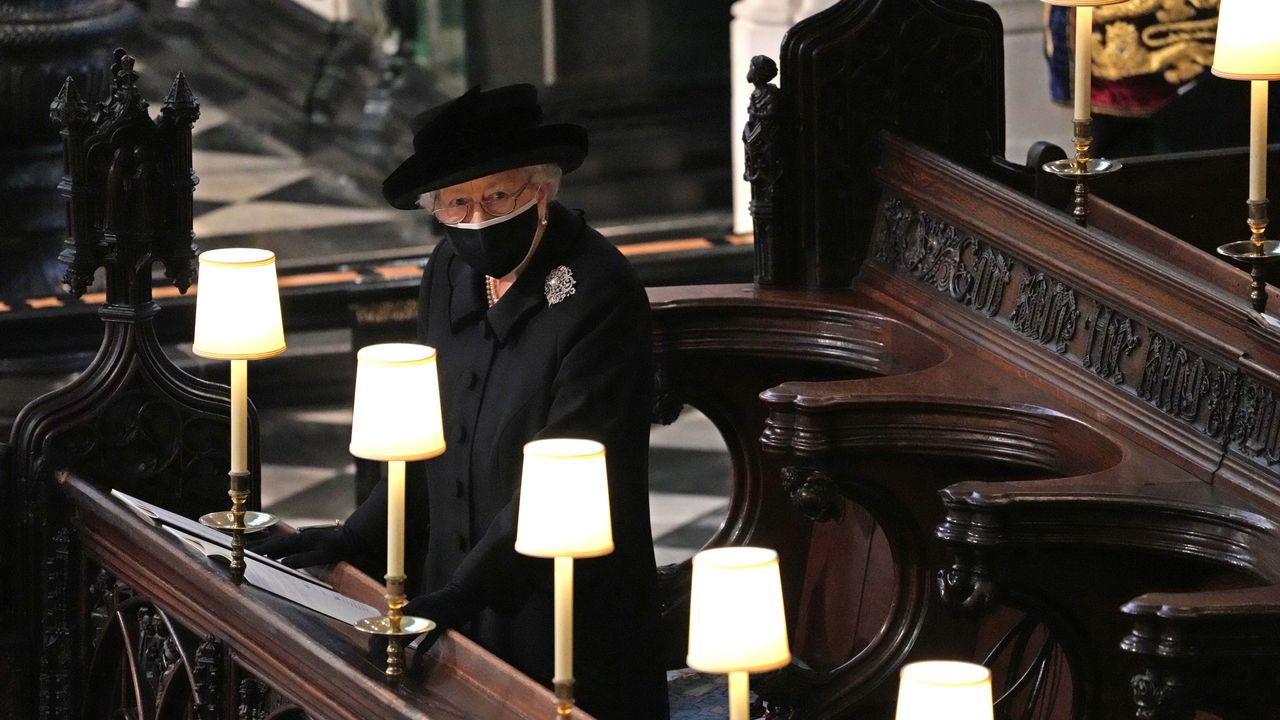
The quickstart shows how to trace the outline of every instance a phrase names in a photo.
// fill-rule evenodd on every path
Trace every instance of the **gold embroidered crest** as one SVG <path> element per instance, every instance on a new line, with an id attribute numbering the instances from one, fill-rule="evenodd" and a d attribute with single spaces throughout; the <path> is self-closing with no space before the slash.
<path id="1" fill-rule="evenodd" d="M 1114 81 L 1143 75 L 1158 74 L 1169 84 L 1179 85 L 1197 76 L 1212 64 L 1219 0 L 1132 0 L 1124 3 L 1096 8 L 1093 37 L 1093 75 L 1101 79 Z"/>

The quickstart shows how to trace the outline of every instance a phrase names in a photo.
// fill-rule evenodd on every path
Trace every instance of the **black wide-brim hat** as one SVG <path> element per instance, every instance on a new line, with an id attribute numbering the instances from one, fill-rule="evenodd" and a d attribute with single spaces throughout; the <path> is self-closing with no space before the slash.
<path id="1" fill-rule="evenodd" d="M 556 163 L 565 174 L 579 167 L 587 152 L 586 128 L 572 124 L 542 124 L 542 110 L 538 102 L 536 88 L 528 84 L 517 84 L 482 91 L 477 86 L 455 99 L 427 110 L 412 120 L 414 153 L 383 181 L 382 194 L 392 206 L 401 209 L 415 209 L 421 194 L 505 170 L 537 164 Z"/>

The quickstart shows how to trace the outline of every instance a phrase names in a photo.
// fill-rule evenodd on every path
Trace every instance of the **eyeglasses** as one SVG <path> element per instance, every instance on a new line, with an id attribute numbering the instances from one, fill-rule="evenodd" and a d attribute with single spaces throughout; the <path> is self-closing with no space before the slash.
<path id="1" fill-rule="evenodd" d="M 499 191 L 479 201 L 481 208 L 491 217 L 498 217 L 509 214 L 515 210 L 518 197 L 530 186 L 528 181 L 522 187 L 513 193 Z M 432 214 L 443 224 L 455 224 L 463 222 L 473 214 L 473 200 L 469 198 L 456 198 L 447 205 L 433 209 Z"/>

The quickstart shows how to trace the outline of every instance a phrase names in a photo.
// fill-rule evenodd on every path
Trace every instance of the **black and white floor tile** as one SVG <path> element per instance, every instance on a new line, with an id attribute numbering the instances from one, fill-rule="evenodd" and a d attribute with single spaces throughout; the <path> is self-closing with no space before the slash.
<path id="1" fill-rule="evenodd" d="M 390 208 L 376 195 L 377 187 L 366 187 L 348 174 L 331 171 L 289 145 L 240 124 L 214 104 L 204 100 L 201 119 L 193 129 L 193 164 L 200 180 L 195 189 L 195 213 L 193 228 L 201 249 L 235 246 L 266 247 L 275 251 L 283 267 L 291 263 L 324 264 L 325 258 L 398 249 L 427 254 L 435 242 L 428 221 L 421 213 L 405 213 Z"/>

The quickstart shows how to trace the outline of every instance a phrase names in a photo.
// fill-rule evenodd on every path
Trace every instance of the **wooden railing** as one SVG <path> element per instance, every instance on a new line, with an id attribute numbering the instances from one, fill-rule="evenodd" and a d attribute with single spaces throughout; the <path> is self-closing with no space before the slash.
<path id="1" fill-rule="evenodd" d="M 402 687 L 390 687 L 382 678 L 382 652 L 370 650 L 367 635 L 252 586 L 232 582 L 226 568 L 184 547 L 181 541 L 144 521 L 96 485 L 66 472 L 57 477 L 73 507 L 73 522 L 64 535 L 64 566 L 49 570 L 63 574 L 73 602 L 47 611 L 63 615 L 66 631 L 79 638 L 67 667 L 66 690 L 75 694 L 76 717 L 114 717 L 117 711 L 157 720 L 193 717 L 203 720 L 258 718 L 348 718 L 352 720 L 407 718 L 533 719 L 551 716 L 555 704 L 551 693 L 455 632 L 447 632 L 428 652 L 420 670 L 409 674 Z M 377 607 L 383 603 L 380 586 L 348 565 L 338 565 L 327 578 L 338 591 Z M 588 720 L 590 715 L 575 710 L 573 717 Z"/>

